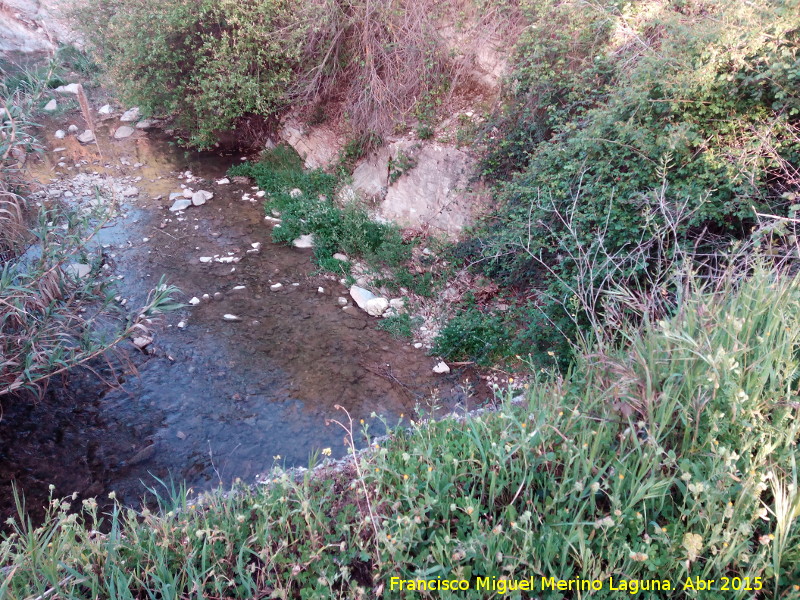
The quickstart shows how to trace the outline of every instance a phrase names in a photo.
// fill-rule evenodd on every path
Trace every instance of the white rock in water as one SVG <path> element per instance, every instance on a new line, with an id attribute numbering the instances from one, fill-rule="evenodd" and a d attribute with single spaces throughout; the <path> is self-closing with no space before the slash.
<path id="1" fill-rule="evenodd" d="M 51 112 L 57 110 L 58 106 L 57 102 L 55 99 L 51 99 L 43 108 L 44 111 Z"/>
<path id="2" fill-rule="evenodd" d="M 115 132 L 113 137 L 116 139 L 124 139 L 131 136 L 135 131 L 132 127 L 126 126 L 120 126 Z"/>
<path id="3" fill-rule="evenodd" d="M 323 287 L 318 287 L 318 293 L 322 294 L 326 292 L 325 291 Z"/>
<path id="4" fill-rule="evenodd" d="M 259 250 L 261 249 L 262 243 L 260 242 L 252 242 L 251 245 L 252 249 Z"/>
<path id="5" fill-rule="evenodd" d="M 99 114 L 104 115 L 108 115 L 112 114 L 113 110 L 111 106 L 108 104 L 102 106 L 98 111 Z"/>
<path id="6" fill-rule="evenodd" d="M 120 118 L 120 121 L 125 122 L 130 122 L 138 120 L 140 116 L 140 111 L 139 107 L 134 107 L 124 112 Z"/>
<path id="7" fill-rule="evenodd" d="M 177 325 L 177 327 L 182 329 L 186 327 L 187 325 L 188 324 L 184 321 L 180 321 Z"/>
<path id="8" fill-rule="evenodd" d="M 77 140 L 82 143 L 85 144 L 91 143 L 95 141 L 95 136 L 92 131 L 87 129 L 81 135 L 77 136 Z"/>
<path id="9" fill-rule="evenodd" d="M 314 248 L 314 239 L 313 234 L 306 234 L 301 236 L 293 241 L 293 246 L 297 248 Z"/>
<path id="10" fill-rule="evenodd" d="M 338 260 L 344 262 L 348 262 L 349 260 L 348 256 L 342 253 L 337 253 L 333 254 L 333 259 Z"/>
<path id="11" fill-rule="evenodd" d="M 224 314 L 222 318 L 226 321 L 241 321 L 241 318 L 235 315 L 231 314 Z"/>
<path id="12" fill-rule="evenodd" d="M 226 177 L 218 180 L 216 180 L 216 184 L 221 185 L 229 184 L 231 180 Z"/>
<path id="13" fill-rule="evenodd" d="M 191 200 L 185 199 L 177 199 L 169 209 L 172 212 L 176 212 L 184 210 L 192 205 Z"/>
<path id="14" fill-rule="evenodd" d="M 62 130 L 59 130 L 55 131 L 54 136 L 57 139 L 64 139 L 66 136 L 66 132 Z"/>
<path id="15" fill-rule="evenodd" d="M 209 263 L 213 261 L 213 257 L 209 257 L 203 256 L 205 257 L 200 257 L 199 260 L 202 263 Z"/>
<path id="16" fill-rule="evenodd" d="M 385 298 L 380 297 L 376 297 L 371 299 L 366 302 L 365 310 L 370 316 L 379 317 L 383 315 L 389 307 L 389 301 Z"/>
<path id="17" fill-rule="evenodd" d="M 420 342 L 416 342 L 418 343 L 414 343 L 413 346 L 416 349 L 421 349 L 423 346 L 424 345 Z"/>
<path id="18" fill-rule="evenodd" d="M 134 337 L 132 341 L 134 345 L 139 349 L 143 349 L 149 345 L 153 342 L 153 338 L 145 336 Z"/>
<path id="19" fill-rule="evenodd" d="M 73 83 L 55 88 L 55 92 L 62 93 L 78 94 L 82 87 L 80 83 Z"/>
<path id="20" fill-rule="evenodd" d="M 337 300 L 337 301 L 340 306 L 345 306 L 348 304 L 348 300 L 346 298 L 342 297 L 338 297 Z"/>
<path id="21" fill-rule="evenodd" d="M 433 372 L 437 374 L 445 374 L 450 372 L 450 368 L 445 362 L 441 361 L 433 367 Z"/>
<path id="22" fill-rule="evenodd" d="M 297 198 L 301 196 L 303 192 L 298 188 L 293 188 L 289 193 L 290 197 L 293 198 Z"/>
<path id="23" fill-rule="evenodd" d="M 200 299 L 196 297 L 192 297 L 189 301 L 189 304 L 194 306 L 200 304 Z"/>
<path id="24" fill-rule="evenodd" d="M 243 290 L 246 289 L 246 286 L 242 285 L 237 285 L 232 288 L 233 291 Z"/>
<path id="25" fill-rule="evenodd" d="M 283 286 L 283 284 L 281 283 L 276 283 L 270 286 L 270 288 L 271 291 L 276 291 L 280 290 Z"/>
<path id="26" fill-rule="evenodd" d="M 198 206 L 205 204 L 207 200 L 213 198 L 213 193 L 204 190 L 200 190 L 193 193 L 191 199 L 193 205 Z"/>
<path id="27" fill-rule="evenodd" d="M 76 125 L 72 124 L 70 124 L 67 130 L 69 134 L 70 133 L 73 134 L 78 132 L 80 130 L 79 129 Z"/>
<path id="28" fill-rule="evenodd" d="M 79 279 L 82 279 L 88 276 L 91 271 L 91 266 L 87 264 L 83 263 L 71 263 L 66 265 L 64 269 L 65 273 Z"/>
<path id="29" fill-rule="evenodd" d="M 188 188 L 184 188 L 186 189 L 183 189 L 182 194 L 184 198 L 190 199 L 194 196 L 194 191 Z"/>

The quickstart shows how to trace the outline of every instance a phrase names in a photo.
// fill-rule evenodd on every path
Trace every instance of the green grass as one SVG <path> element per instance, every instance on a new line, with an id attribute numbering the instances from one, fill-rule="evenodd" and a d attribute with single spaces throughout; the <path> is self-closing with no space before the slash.
<path id="1" fill-rule="evenodd" d="M 409 597 L 391 587 L 391 579 L 470 579 L 470 591 L 418 593 L 423 598 L 485 598 L 491 595 L 475 589 L 475 577 L 522 578 L 597 579 L 605 581 L 596 598 L 617 598 L 607 580 L 670 580 L 673 590 L 642 597 L 723 599 L 752 598 L 754 591 L 721 589 L 725 578 L 748 578 L 750 588 L 763 587 L 757 597 L 796 598 L 800 579 L 800 510 L 796 444 L 800 430 L 796 382 L 800 366 L 800 282 L 756 267 L 750 279 L 711 290 L 687 282 L 688 293 L 673 319 L 626 332 L 627 342 L 617 349 L 587 353 L 565 377 L 539 373 L 524 386 L 521 403 L 511 402 L 511 391 L 498 389 L 499 409 L 463 420 L 451 418 L 394 430 L 340 473 L 294 474 L 275 470 L 268 484 L 212 494 L 197 502 L 178 492 L 155 513 L 118 507 L 101 516 L 92 500 L 84 501 L 78 514 L 69 513 L 74 500 L 53 500 L 45 525 L 16 522 L 0 544 L 0 594 L 9 599 L 37 597 L 57 589 L 59 598 L 145 598 L 226 597 L 338 598 Z M 682 590 L 690 576 L 716 580 L 709 591 Z"/>
<path id="2" fill-rule="evenodd" d="M 396 339 L 409 339 L 413 337 L 413 331 L 421 324 L 422 320 L 420 317 L 412 317 L 407 313 L 399 313 L 383 318 L 378 324 L 378 328 L 388 332 Z"/>
<path id="3" fill-rule="evenodd" d="M 333 200 L 341 184 L 338 177 L 320 170 L 304 171 L 299 157 L 288 147 L 279 147 L 264 154 L 260 162 L 236 165 L 228 171 L 232 176 L 241 175 L 252 177 L 260 188 L 267 192 L 269 199 L 265 205 L 268 214 L 273 210 L 279 211 L 282 219 L 281 227 L 273 229 L 273 239 L 277 242 L 290 243 L 302 234 L 313 234 L 315 241 L 315 258 L 318 265 L 338 273 L 347 268 L 331 257 L 338 252 L 361 257 L 372 267 L 396 269 L 410 259 L 413 246 L 404 242 L 399 227 L 373 221 L 365 209 L 354 203 L 340 208 Z M 294 196 L 290 193 L 296 189 L 301 191 Z"/>

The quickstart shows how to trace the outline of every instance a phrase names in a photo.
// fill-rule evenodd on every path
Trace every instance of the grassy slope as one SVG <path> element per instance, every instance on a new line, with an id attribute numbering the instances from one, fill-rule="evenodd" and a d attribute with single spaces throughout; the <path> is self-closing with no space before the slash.
<path id="1" fill-rule="evenodd" d="M 545 376 L 527 386 L 524 403 L 514 405 L 501 390 L 502 408 L 470 419 L 413 424 L 409 430 L 398 430 L 335 476 L 297 478 L 277 470 L 271 483 L 232 494 L 216 493 L 197 506 L 179 493 L 157 514 L 119 507 L 112 515 L 98 515 L 91 499 L 79 514 L 69 514 L 69 501 L 53 500 L 50 519 L 39 529 L 19 523 L 0 546 L 0 597 L 33 598 L 55 588 L 60 598 L 335 597 L 402 597 L 390 587 L 390 578 L 558 577 L 669 579 L 680 589 L 656 597 L 746 598 L 752 591 L 682 591 L 684 578 L 750 577 L 750 587 L 763 586 L 765 598 L 798 597 L 794 582 L 800 581 L 796 443 L 800 428 L 796 387 L 800 341 L 800 282 L 758 269 L 739 289 L 695 290 L 687 296 L 674 319 L 631 333 L 625 349 L 585 357 L 565 379 Z M 430 597 L 483 598 L 473 584 L 472 591 L 429 593 Z M 606 584 L 596 597 L 613 597 Z"/>

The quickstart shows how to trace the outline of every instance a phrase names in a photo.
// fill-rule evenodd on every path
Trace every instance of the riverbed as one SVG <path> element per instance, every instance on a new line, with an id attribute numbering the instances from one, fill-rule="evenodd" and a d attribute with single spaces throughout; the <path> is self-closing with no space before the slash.
<path id="1" fill-rule="evenodd" d="M 274 465 L 301 466 L 329 447 L 333 458 L 345 454 L 344 431 L 330 419 L 346 420 L 345 407 L 359 429 L 361 419 L 377 434 L 384 425 L 414 418 L 415 408 L 436 405 L 466 411 L 490 397 L 477 373 L 456 369 L 445 375 L 432 372 L 439 360 L 375 327 L 378 321 L 354 306 L 346 287 L 336 276 L 319 272 L 312 261 L 312 250 L 272 244 L 271 231 L 276 222 L 265 219 L 263 204 L 251 182 L 216 184 L 243 156 L 239 153 L 185 151 L 160 129 L 138 130 L 127 139 L 115 140 L 112 133 L 121 124 L 115 115 L 96 127 L 98 143 L 83 145 L 72 135 L 56 140 L 51 132 L 81 121 L 74 111 L 45 121 L 42 133 L 46 146 L 40 158 L 29 161 L 30 175 L 42 185 L 43 196 L 89 202 L 91 182 L 101 182 L 109 188 L 136 190 L 136 194 L 103 199 L 116 204 L 118 214 L 93 242 L 103 261 L 102 275 L 113 280 L 120 312 L 141 307 L 162 276 L 182 291 L 177 300 L 188 304 L 151 325 L 153 342 L 141 351 L 128 340 L 105 360 L 53 381 L 43 400 L 23 403 L 3 399 L 0 423 L 0 510 L 4 518 L 14 512 L 12 482 L 24 494 L 31 513 L 39 513 L 53 483 L 56 496 L 106 497 L 112 490 L 121 502 L 136 505 L 148 488 L 172 481 L 199 491 L 238 480 L 251 481 Z M 205 204 L 173 214 L 169 194 L 182 191 L 181 185 L 214 193 Z"/>

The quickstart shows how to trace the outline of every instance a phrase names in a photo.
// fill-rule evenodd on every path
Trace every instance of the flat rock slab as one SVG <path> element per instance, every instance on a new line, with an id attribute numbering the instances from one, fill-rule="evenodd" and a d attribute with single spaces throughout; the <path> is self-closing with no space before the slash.
<path id="1" fill-rule="evenodd" d="M 74 277 L 78 279 L 82 279 L 88 276 L 91 271 L 91 266 L 87 264 L 83 263 L 69 263 L 64 269 L 65 273 Z"/>
<path id="2" fill-rule="evenodd" d="M 193 204 L 192 203 L 191 200 L 183 198 L 178 198 L 169 209 L 171 212 L 175 212 L 184 210 Z"/>
<path id="3" fill-rule="evenodd" d="M 82 85 L 78 83 L 73 83 L 55 88 L 55 92 L 59 93 L 63 93 L 78 94 L 82 89 Z"/>
<path id="4" fill-rule="evenodd" d="M 122 114 L 119 121 L 125 122 L 129 122 L 138 121 L 140 117 L 140 109 L 137 107 L 133 107 Z"/>
<path id="5" fill-rule="evenodd" d="M 293 246 L 297 248 L 314 248 L 314 239 L 313 234 L 306 234 L 301 236 L 293 241 Z"/>
<path id="6" fill-rule="evenodd" d="M 86 144 L 91 143 L 95 141 L 95 134 L 90 130 L 85 130 L 82 134 L 78 135 L 76 139 L 81 143 Z"/>
<path id="7" fill-rule="evenodd" d="M 124 139 L 130 137 L 135 131 L 135 129 L 129 126 L 121 126 L 115 131 L 114 136 L 115 139 Z"/>

